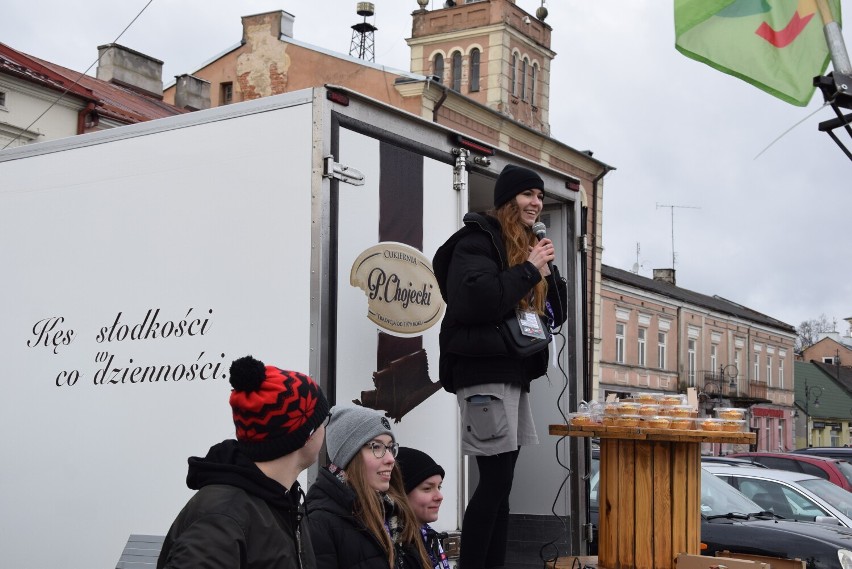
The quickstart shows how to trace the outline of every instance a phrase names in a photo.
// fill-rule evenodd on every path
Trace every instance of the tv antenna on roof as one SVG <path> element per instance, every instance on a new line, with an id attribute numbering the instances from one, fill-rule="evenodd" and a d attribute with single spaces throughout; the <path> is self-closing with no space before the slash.
<path id="1" fill-rule="evenodd" d="M 639 273 L 640 268 L 644 267 L 644 264 L 640 263 L 640 255 L 641 247 L 639 241 L 636 244 L 636 262 L 633 264 L 631 272 L 635 274 Z"/>
<path id="2" fill-rule="evenodd" d="M 672 263 L 671 268 L 674 269 L 675 267 L 675 259 L 674 236 L 674 208 L 695 209 L 702 209 L 697 206 L 676 205 L 672 205 L 662 204 L 656 203 L 656 209 L 663 208 L 670 208 L 671 214 L 671 235 Z"/>

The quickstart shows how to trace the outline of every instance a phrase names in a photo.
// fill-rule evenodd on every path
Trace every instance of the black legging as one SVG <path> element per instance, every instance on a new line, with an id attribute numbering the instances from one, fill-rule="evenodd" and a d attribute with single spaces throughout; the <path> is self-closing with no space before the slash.
<path id="1" fill-rule="evenodd" d="M 515 466 L 519 453 L 519 449 L 491 456 L 476 456 L 479 473 L 479 482 L 465 510 L 462 527 L 460 550 L 460 569 L 481 569 L 502 567 L 505 562 L 508 529 L 509 501 Z"/>

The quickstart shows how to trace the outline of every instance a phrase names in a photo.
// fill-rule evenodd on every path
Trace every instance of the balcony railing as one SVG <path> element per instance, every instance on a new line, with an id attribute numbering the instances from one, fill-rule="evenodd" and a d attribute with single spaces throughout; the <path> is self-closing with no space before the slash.
<path id="1" fill-rule="evenodd" d="M 703 371 L 704 384 L 699 386 L 708 396 L 715 397 L 744 397 L 752 399 L 768 400 L 768 387 L 765 381 L 754 380 L 748 379 L 745 391 L 741 378 L 737 377 L 732 378 L 719 372 Z"/>
<path id="2" fill-rule="evenodd" d="M 748 380 L 748 397 L 754 399 L 768 399 L 768 387 L 766 381 L 752 380 Z"/>
<path id="3" fill-rule="evenodd" d="M 731 387 L 731 379 L 718 372 L 703 371 L 703 385 L 698 386 L 703 392 L 712 397 L 729 397 L 737 395 L 737 386 Z"/>

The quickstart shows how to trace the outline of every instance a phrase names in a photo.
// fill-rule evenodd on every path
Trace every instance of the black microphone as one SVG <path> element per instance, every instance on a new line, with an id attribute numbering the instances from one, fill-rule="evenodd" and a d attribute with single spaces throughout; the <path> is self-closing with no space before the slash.
<path id="1" fill-rule="evenodd" d="M 531 229 L 536 236 L 539 240 L 546 238 L 546 226 L 543 222 L 539 221 L 534 223 Z M 555 274 L 553 270 L 552 264 L 551 260 L 547 262 L 548 270 L 550 271 L 551 275 Z"/>

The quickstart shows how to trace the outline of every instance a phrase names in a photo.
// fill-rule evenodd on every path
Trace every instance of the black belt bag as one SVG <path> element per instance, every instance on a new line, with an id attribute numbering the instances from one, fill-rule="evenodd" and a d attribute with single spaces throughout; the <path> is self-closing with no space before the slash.
<path id="1" fill-rule="evenodd" d="M 521 325 L 521 317 L 519 312 L 513 312 L 503 320 L 499 327 L 508 352 L 512 356 L 518 358 L 524 358 L 546 349 L 552 340 L 552 333 L 539 314 L 532 313 L 526 315 L 527 319 L 533 317 L 538 320 L 537 330 L 541 333 L 537 335 L 531 335 L 529 328 Z"/>

